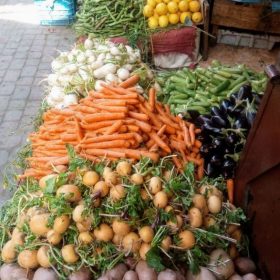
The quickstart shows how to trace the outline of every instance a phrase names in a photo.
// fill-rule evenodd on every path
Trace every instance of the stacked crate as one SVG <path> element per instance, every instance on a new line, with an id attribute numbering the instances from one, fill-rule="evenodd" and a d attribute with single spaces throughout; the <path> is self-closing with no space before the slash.
<path id="1" fill-rule="evenodd" d="M 74 0 L 34 0 L 39 12 L 40 23 L 41 25 L 45 25 L 60 26 L 69 25 L 73 23 L 76 11 L 76 1 Z"/>

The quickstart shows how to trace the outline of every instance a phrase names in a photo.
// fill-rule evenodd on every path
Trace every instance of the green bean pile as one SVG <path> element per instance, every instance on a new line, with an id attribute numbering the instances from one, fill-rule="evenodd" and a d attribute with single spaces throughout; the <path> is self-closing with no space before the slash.
<path id="1" fill-rule="evenodd" d="M 105 38 L 112 37 L 125 37 L 129 39 L 138 39 L 138 37 L 145 29 L 145 20 L 143 14 L 143 0 L 123 0 L 110 2 L 106 0 L 84 0 L 83 4 L 77 14 L 77 20 L 74 27 L 78 35 L 84 35 L 91 34 L 96 37 L 101 37 Z"/>

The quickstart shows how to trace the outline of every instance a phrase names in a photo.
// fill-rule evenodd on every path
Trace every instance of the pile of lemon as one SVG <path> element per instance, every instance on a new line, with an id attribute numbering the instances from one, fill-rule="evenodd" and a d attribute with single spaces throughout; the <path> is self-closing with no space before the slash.
<path id="1" fill-rule="evenodd" d="M 148 25 L 151 29 L 160 28 L 158 27 L 165 28 L 170 24 L 175 25 L 179 23 L 184 23 L 187 17 L 192 20 L 196 24 L 201 22 L 203 18 L 201 11 L 201 6 L 199 0 L 147 0 L 147 4 L 144 7 L 143 12 L 145 17 L 148 18 Z"/>

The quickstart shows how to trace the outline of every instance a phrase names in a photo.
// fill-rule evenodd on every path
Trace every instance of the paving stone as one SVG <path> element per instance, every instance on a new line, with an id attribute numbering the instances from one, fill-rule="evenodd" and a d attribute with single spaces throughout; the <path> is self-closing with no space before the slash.
<path id="1" fill-rule="evenodd" d="M 51 63 L 41 62 L 38 67 L 38 70 L 48 70 L 50 74 L 51 70 Z M 1 70 L 0 72 L 0 78 L 1 76 Z"/>
<path id="2" fill-rule="evenodd" d="M 28 51 L 23 51 L 19 50 L 19 51 L 15 53 L 14 57 L 17 58 L 27 58 L 28 54 Z"/>
<path id="3" fill-rule="evenodd" d="M 22 77 L 27 77 L 34 76 L 37 70 L 37 66 L 26 66 L 22 69 L 21 74 Z"/>
<path id="4" fill-rule="evenodd" d="M 1 82 L 0 89 L 0 96 L 2 96 L 11 95 L 13 92 L 15 88 L 15 87 L 14 83 L 7 82 L 3 82 L 2 84 Z"/>
<path id="5" fill-rule="evenodd" d="M 22 110 L 12 110 L 10 111 L 6 111 L 4 118 L 4 121 L 16 121 L 20 120 L 21 117 L 23 112 Z"/>
<path id="6" fill-rule="evenodd" d="M 4 96 L 6 97 L 0 96 L 0 113 L 3 113 L 3 115 L 5 111 L 8 107 L 9 100 L 9 96 Z"/>
<path id="7" fill-rule="evenodd" d="M 16 86 L 16 87 L 12 96 L 12 99 L 25 99 L 29 96 L 30 92 L 30 86 Z"/>
<path id="8" fill-rule="evenodd" d="M 20 77 L 16 83 L 18 85 L 27 85 L 31 86 L 33 82 L 33 77 Z"/>
<path id="9" fill-rule="evenodd" d="M 35 66 L 39 65 L 40 61 L 40 59 L 38 58 L 31 58 L 33 59 L 30 58 L 26 60 L 26 64 L 24 65 L 29 66 Z"/>
<path id="10" fill-rule="evenodd" d="M 41 58 L 42 54 L 40 51 L 32 51 L 34 52 L 29 52 L 28 57 L 29 58 Z"/>
<path id="11" fill-rule="evenodd" d="M 11 61 L 9 68 L 11 70 L 15 70 L 22 69 L 26 61 L 25 59 L 21 58 L 17 59 L 15 59 Z"/>
<path id="12" fill-rule="evenodd" d="M 3 80 L 7 82 L 16 82 L 19 78 L 21 71 L 19 70 L 8 70 L 6 73 L 6 74 Z"/>
<path id="13" fill-rule="evenodd" d="M 9 156 L 9 153 L 5 150 L 0 150 L 0 166 L 1 166 L 6 163 L 7 160 Z"/>
<path id="14" fill-rule="evenodd" d="M 29 100 L 42 100 L 43 96 L 44 96 L 44 92 L 40 86 L 34 86 L 31 90 L 30 97 L 29 95 Z"/>
<path id="15" fill-rule="evenodd" d="M 7 130 L 14 131 L 17 129 L 18 125 L 18 121 L 4 121 L 0 126 L 0 131 L 4 130 L 3 129 Z"/>
<path id="16" fill-rule="evenodd" d="M 15 99 L 17 100 L 12 100 L 9 102 L 9 106 L 8 109 L 11 110 L 23 110 L 25 108 L 26 104 L 26 100 L 22 99 L 19 100 Z M 1 107 L 1 103 L 0 105 Z"/>
<path id="17" fill-rule="evenodd" d="M 0 133 L 0 144 L 0 148 L 5 148 L 6 150 L 17 146 L 17 145 L 21 143 L 22 137 L 23 136 L 15 134 L 11 135 L 7 135 L 5 134 L 1 135 L 3 133 Z"/>

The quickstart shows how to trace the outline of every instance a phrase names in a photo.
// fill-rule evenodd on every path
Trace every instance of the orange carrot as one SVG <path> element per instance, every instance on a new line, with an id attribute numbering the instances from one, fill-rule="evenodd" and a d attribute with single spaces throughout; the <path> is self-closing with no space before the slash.
<path id="1" fill-rule="evenodd" d="M 189 128 L 190 140 L 192 147 L 195 143 L 195 128 L 194 124 L 190 124 Z"/>
<path id="2" fill-rule="evenodd" d="M 88 115 L 84 117 L 84 121 L 88 123 L 97 122 L 99 121 L 112 120 L 124 119 L 125 118 L 125 114 L 123 113 L 98 113 L 96 114 Z"/>
<path id="3" fill-rule="evenodd" d="M 187 128 L 185 123 L 181 122 L 181 126 L 183 130 L 184 140 L 187 147 L 189 148 L 191 147 L 191 143 L 190 139 L 189 130 Z"/>
<path id="4" fill-rule="evenodd" d="M 195 147 L 200 148 L 202 145 L 201 141 L 200 141 L 196 139 L 194 145 Z"/>
<path id="5" fill-rule="evenodd" d="M 119 86 L 126 89 L 127 88 L 135 86 L 139 81 L 140 80 L 140 76 L 138 75 L 134 75 L 132 76 L 125 81 L 119 84 Z"/>
<path id="6" fill-rule="evenodd" d="M 234 202 L 234 183 L 233 179 L 229 179 L 226 181 L 228 196 L 229 202 L 232 203 Z"/>
<path id="7" fill-rule="evenodd" d="M 104 134 L 107 135 L 113 134 L 114 132 L 118 131 L 119 128 L 123 125 L 123 121 L 121 120 L 116 121 L 112 126 L 111 126 L 106 130 Z"/>
<path id="8" fill-rule="evenodd" d="M 202 164 L 202 159 L 197 159 L 194 157 L 192 157 L 192 154 L 191 156 L 187 156 L 187 160 L 192 162 L 196 165 L 198 165 L 198 166 Z"/>
<path id="9" fill-rule="evenodd" d="M 152 129 L 151 125 L 145 122 L 141 121 L 135 120 L 135 124 L 143 131 L 147 133 L 151 131 Z"/>
<path id="10" fill-rule="evenodd" d="M 102 156 L 107 157 L 107 156 L 112 157 L 121 158 L 125 158 L 125 152 L 111 150 L 103 149 L 87 149 L 86 152 L 87 153 L 90 155 L 98 156 Z"/>
<path id="11" fill-rule="evenodd" d="M 178 158 L 176 157 L 178 156 L 173 156 L 172 159 L 175 165 L 180 172 L 182 172 L 183 168 L 183 167 Z"/>
<path id="12" fill-rule="evenodd" d="M 198 167 L 197 176 L 198 180 L 202 180 L 202 179 L 204 175 L 204 160 L 202 159 L 201 163 Z"/>
<path id="13" fill-rule="evenodd" d="M 111 141 L 107 141 L 95 143 L 89 144 L 84 144 L 81 146 L 85 149 L 103 149 L 118 148 L 127 147 L 127 142 L 129 145 L 129 142 L 125 140 L 113 140 Z"/>
<path id="14" fill-rule="evenodd" d="M 156 92 L 154 88 L 152 88 L 154 87 L 150 88 L 149 93 L 149 104 L 152 112 L 153 111 L 155 110 L 156 96 Z"/>
<path id="15" fill-rule="evenodd" d="M 140 130 L 139 126 L 133 125 L 128 125 L 126 126 L 128 130 L 128 131 L 135 132 L 139 132 Z"/>
<path id="16" fill-rule="evenodd" d="M 70 141 L 74 141 L 77 140 L 77 135 L 73 134 L 63 134 L 59 137 L 64 141 L 66 142 Z"/>
<path id="17" fill-rule="evenodd" d="M 146 114 L 134 112 L 133 111 L 129 111 L 128 114 L 129 116 L 138 120 L 143 121 L 147 121 L 149 120 L 149 116 L 146 115 Z"/>
<path id="18" fill-rule="evenodd" d="M 155 143 L 165 151 L 168 153 L 171 153 L 171 151 L 169 147 L 156 133 L 152 132 L 148 134 L 150 135 L 150 136 L 155 142 Z"/>

